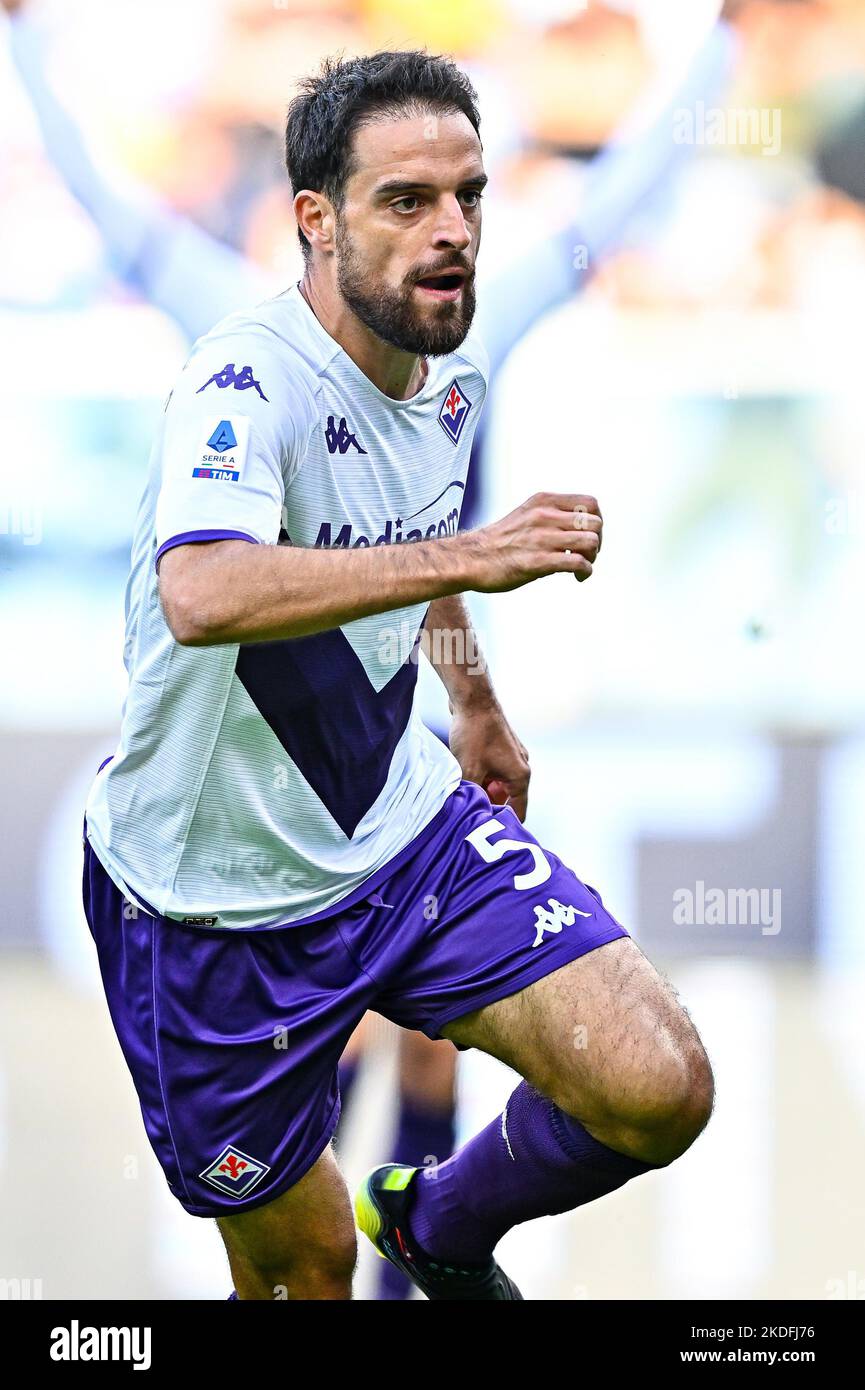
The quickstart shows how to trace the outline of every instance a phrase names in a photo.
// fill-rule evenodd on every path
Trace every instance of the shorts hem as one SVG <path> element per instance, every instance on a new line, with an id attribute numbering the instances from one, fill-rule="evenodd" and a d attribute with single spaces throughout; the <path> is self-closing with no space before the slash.
<path id="1" fill-rule="evenodd" d="M 570 951 L 560 948 L 554 958 L 550 953 L 538 958 L 515 976 L 506 980 L 502 980 L 463 1003 L 448 1010 L 422 1025 L 422 1031 L 433 1040 L 441 1038 L 440 1029 L 457 1018 L 517 993 L 522 989 L 604 944 L 631 935 L 625 928 L 616 923 L 612 923 L 605 931 L 590 938 L 581 938 Z"/>
<path id="2" fill-rule="evenodd" d="M 264 1194 L 252 1196 L 247 1200 L 239 1200 L 228 1206 L 205 1207 L 200 1204 L 187 1203 L 172 1190 L 172 1194 L 189 1215 L 204 1218 L 224 1217 L 265 1206 L 279 1197 L 296 1184 L 311 1168 L 324 1151 L 331 1140 L 339 1122 L 341 1110 L 341 1100 L 338 1096 L 331 1111 L 321 1137 L 300 1166 L 293 1166 L 282 1180 Z"/>

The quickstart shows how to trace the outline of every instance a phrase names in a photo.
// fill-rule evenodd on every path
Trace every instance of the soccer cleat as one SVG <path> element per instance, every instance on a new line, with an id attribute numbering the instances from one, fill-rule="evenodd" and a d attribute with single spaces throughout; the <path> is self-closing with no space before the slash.
<path id="1" fill-rule="evenodd" d="M 411 1234 L 407 1220 L 411 1199 L 409 1188 L 418 1168 L 397 1164 L 386 1164 L 372 1169 L 355 1193 L 355 1213 L 358 1226 L 370 1240 L 378 1253 L 406 1274 L 429 1300 L 473 1301 L 522 1300 L 521 1292 L 491 1256 L 487 1262 L 459 1264 L 435 1259 L 418 1246 Z"/>

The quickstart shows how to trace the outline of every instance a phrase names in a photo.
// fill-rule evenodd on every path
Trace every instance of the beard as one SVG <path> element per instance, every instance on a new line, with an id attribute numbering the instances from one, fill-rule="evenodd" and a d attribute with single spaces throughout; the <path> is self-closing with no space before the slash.
<path id="1" fill-rule="evenodd" d="M 467 335 L 475 313 L 476 301 L 473 271 L 464 282 L 460 298 L 452 302 L 431 300 L 425 313 L 412 297 L 417 278 L 409 280 L 397 289 L 384 285 L 376 287 L 371 283 L 369 272 L 344 228 L 337 224 L 336 240 L 338 256 L 337 281 L 340 293 L 359 320 L 382 340 L 401 350 L 425 357 L 442 356 L 455 351 Z M 450 266 L 463 263 L 457 254 L 450 259 Z M 427 271 L 427 276 L 437 272 Z"/>

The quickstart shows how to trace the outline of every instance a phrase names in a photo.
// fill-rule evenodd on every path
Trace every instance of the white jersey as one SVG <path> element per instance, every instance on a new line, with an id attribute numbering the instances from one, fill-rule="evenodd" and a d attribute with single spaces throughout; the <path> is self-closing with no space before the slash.
<path id="1" fill-rule="evenodd" d="M 160 422 L 137 524 L 127 591 L 125 660 L 129 676 L 119 747 L 92 787 L 87 806 L 88 837 L 114 882 L 134 901 L 172 918 L 231 928 L 278 926 L 325 912 L 352 894 L 403 850 L 431 820 L 460 782 L 459 764 L 422 722 L 415 705 L 418 644 L 428 605 L 416 604 L 307 637 L 271 643 L 185 648 L 174 641 L 157 598 L 157 560 L 169 547 L 188 542 L 235 537 L 252 543 L 355 548 L 445 537 L 457 532 L 471 446 L 486 390 L 486 356 L 472 332 L 455 354 L 431 360 L 424 388 L 409 400 L 393 400 L 378 390 L 319 322 L 296 287 L 248 313 L 232 314 L 196 343 Z"/>

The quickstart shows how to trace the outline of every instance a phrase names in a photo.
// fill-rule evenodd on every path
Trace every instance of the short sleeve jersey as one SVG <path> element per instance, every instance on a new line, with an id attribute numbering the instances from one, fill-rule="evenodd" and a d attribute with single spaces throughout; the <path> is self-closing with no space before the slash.
<path id="1" fill-rule="evenodd" d="M 136 528 L 127 592 L 125 658 L 129 679 L 118 750 L 93 784 L 87 807 L 88 836 L 111 877 L 132 900 L 169 917 L 237 929 L 285 925 L 332 910 L 398 855 L 432 819 L 461 780 L 458 763 L 421 721 L 415 701 L 419 640 L 428 605 L 412 605 L 309 636 L 270 643 L 185 647 L 175 642 L 158 601 L 158 561 L 168 548 L 187 543 L 233 537 L 251 544 L 357 548 L 445 538 L 458 530 L 472 440 L 487 389 L 486 356 L 472 331 L 451 355 L 431 359 L 423 389 L 409 400 L 395 400 L 380 392 L 319 322 L 296 286 L 252 311 L 231 315 L 196 343 L 161 417 Z"/>

